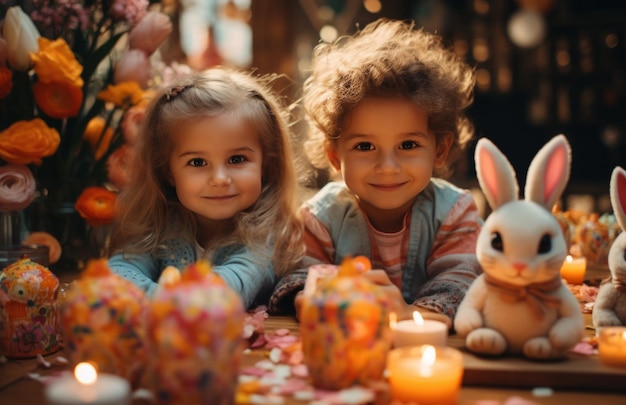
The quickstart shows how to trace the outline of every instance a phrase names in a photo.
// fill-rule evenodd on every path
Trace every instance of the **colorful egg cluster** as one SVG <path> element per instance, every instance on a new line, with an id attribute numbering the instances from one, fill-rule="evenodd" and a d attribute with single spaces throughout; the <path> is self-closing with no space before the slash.
<path id="1" fill-rule="evenodd" d="M 598 213 L 584 214 L 571 211 L 560 211 L 556 206 L 553 210 L 553 214 L 559 223 L 563 232 L 570 253 L 575 256 L 582 256 L 586 258 L 588 263 L 606 265 L 608 261 L 608 253 L 611 245 L 621 230 L 613 214 L 604 214 L 600 216 Z"/>
<path id="2" fill-rule="evenodd" d="M 119 375 L 128 379 L 134 386 L 138 385 L 144 370 L 146 356 L 144 319 L 147 306 L 147 299 L 143 291 L 128 280 L 111 273 L 105 258 L 90 261 L 78 280 L 73 283 L 67 292 L 61 308 L 61 330 L 66 349 L 73 365 L 86 360 L 97 364 L 100 371 Z"/>
<path id="3" fill-rule="evenodd" d="M 45 267 L 32 261 L 25 256 L 3 269 L 0 273 L 0 353 L 11 358 L 23 358 L 51 354 L 59 349 L 59 321 L 57 303 L 57 297 L 59 286 L 59 281 L 55 275 Z"/>
<path id="4" fill-rule="evenodd" d="M 169 277 L 152 296 L 147 315 L 147 336 L 150 353 L 148 382 L 159 404 L 233 404 L 240 364 L 243 352 L 243 330 L 245 309 L 240 296 L 227 286 L 211 269 L 208 262 L 200 261 L 189 266 L 180 277 Z"/>
<path id="5" fill-rule="evenodd" d="M 301 313 L 300 326 L 304 361 L 307 366 L 314 385 L 318 388 L 333 390 L 346 388 L 353 385 L 381 379 L 385 368 L 387 355 L 391 345 L 391 332 L 389 326 L 389 314 L 390 302 L 380 289 L 358 274 L 363 272 L 362 265 L 358 260 L 347 259 L 340 267 L 337 276 L 321 280 L 312 294 L 305 297 Z"/>

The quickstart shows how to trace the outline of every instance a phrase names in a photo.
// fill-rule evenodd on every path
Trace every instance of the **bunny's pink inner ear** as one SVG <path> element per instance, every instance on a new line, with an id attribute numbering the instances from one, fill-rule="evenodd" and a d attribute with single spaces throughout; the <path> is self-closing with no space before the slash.
<path id="1" fill-rule="evenodd" d="M 479 152 L 479 156 L 480 172 L 484 185 L 488 189 L 484 191 L 489 193 L 492 197 L 493 201 L 497 203 L 498 196 L 497 187 L 498 182 L 496 169 L 496 165 L 492 155 L 485 149 L 481 149 Z"/>
<path id="2" fill-rule="evenodd" d="M 623 211 L 626 210 L 626 176 L 622 173 L 618 173 L 617 180 L 617 196 Z"/>
<path id="3" fill-rule="evenodd" d="M 565 145 L 561 145 L 554 150 L 554 151 L 551 155 L 546 165 L 544 188 L 544 201 L 549 201 L 555 191 L 558 187 L 559 183 L 562 178 L 567 167 L 567 154 L 568 152 Z"/>

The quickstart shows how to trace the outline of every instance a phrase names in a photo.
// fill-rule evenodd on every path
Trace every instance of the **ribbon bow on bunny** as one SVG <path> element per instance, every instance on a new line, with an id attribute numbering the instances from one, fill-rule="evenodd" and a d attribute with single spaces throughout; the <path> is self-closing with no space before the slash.
<path id="1" fill-rule="evenodd" d="M 519 286 L 501 281 L 484 273 L 484 280 L 487 286 L 500 294 L 503 300 L 509 302 L 515 302 L 525 300 L 535 315 L 539 320 L 543 319 L 545 313 L 544 304 L 553 308 L 558 308 L 561 304 L 561 299 L 557 297 L 547 294 L 560 288 L 562 282 L 560 276 L 545 282 L 539 283 L 533 283 L 526 286 Z"/>

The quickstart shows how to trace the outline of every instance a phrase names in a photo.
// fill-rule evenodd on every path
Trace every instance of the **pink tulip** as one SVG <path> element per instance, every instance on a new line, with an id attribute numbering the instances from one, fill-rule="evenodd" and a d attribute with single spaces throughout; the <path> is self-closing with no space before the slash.
<path id="1" fill-rule="evenodd" d="M 8 49 L 6 41 L 4 39 L 0 38 L 0 66 L 7 66 Z"/>
<path id="2" fill-rule="evenodd" d="M 126 111 L 120 124 L 124 138 L 125 142 L 130 145 L 134 145 L 138 136 L 145 114 L 145 106 L 134 106 Z"/>
<path id="3" fill-rule="evenodd" d="M 114 184 L 117 188 L 121 190 L 130 182 L 131 174 L 131 161 L 133 157 L 134 149 L 129 145 L 123 144 L 108 157 L 106 164 L 107 175 L 110 182 Z"/>
<path id="4" fill-rule="evenodd" d="M 166 14 L 154 11 L 147 13 L 141 21 L 129 32 L 129 45 L 130 49 L 138 49 L 143 51 L 148 55 L 154 53 L 172 31 L 173 27 L 170 18 Z"/>
<path id="5" fill-rule="evenodd" d="M 125 51 L 117 62 L 114 69 L 114 83 L 118 84 L 127 81 L 135 81 L 143 88 L 147 87 L 151 74 L 151 63 L 146 53 L 137 49 L 130 49 Z"/>

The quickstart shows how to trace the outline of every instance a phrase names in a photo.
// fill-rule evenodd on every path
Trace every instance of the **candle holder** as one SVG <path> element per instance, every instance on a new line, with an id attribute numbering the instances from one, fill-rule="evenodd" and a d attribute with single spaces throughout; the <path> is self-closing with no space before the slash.
<path id="1" fill-rule="evenodd" d="M 158 404 L 200 404 L 229 405 L 234 403 L 240 365 L 243 353 L 243 330 L 245 311 L 241 297 L 226 285 L 222 279 L 212 272 L 208 262 L 200 261 L 189 266 L 181 275 L 179 280 L 175 277 L 169 277 L 152 296 L 146 319 L 148 343 L 150 354 L 148 384 L 152 390 Z"/>
<path id="2" fill-rule="evenodd" d="M 427 345 L 407 347 L 390 350 L 387 366 L 392 399 L 402 403 L 417 403 L 421 405 L 448 405 L 457 404 L 463 373 L 463 360 L 461 352 L 450 347 Z"/>
<path id="3" fill-rule="evenodd" d="M 388 322 L 390 302 L 378 287 L 359 275 L 361 270 L 348 261 L 341 264 L 337 276 L 321 279 L 313 292 L 305 297 L 300 318 L 300 327 L 304 359 L 314 386 L 323 389 L 335 390 L 346 388 L 352 385 L 382 379 L 387 355 L 391 345 L 391 333 Z"/>
<path id="4" fill-rule="evenodd" d="M 614 367 L 626 368 L 626 327 L 604 327 L 600 329 L 598 339 L 598 347 L 599 359 L 603 364 Z"/>
<path id="5" fill-rule="evenodd" d="M 0 339 L 1 353 L 10 358 L 25 358 L 54 353 L 59 349 L 59 321 L 57 304 L 56 300 L 59 287 L 59 281 L 55 275 L 45 267 L 30 260 L 27 255 L 0 271 Z"/>
<path id="6" fill-rule="evenodd" d="M 77 364 L 73 374 L 67 372 L 57 377 L 53 377 L 47 385 L 44 392 L 47 405 L 129 405 L 131 402 L 131 387 L 127 380 L 119 376 L 110 374 L 98 373 L 94 366 L 85 362 Z"/>
<path id="7" fill-rule="evenodd" d="M 561 270 L 560 268 L 561 277 L 566 280 L 566 282 L 570 284 L 579 285 L 583 283 L 584 281 L 586 270 L 586 257 L 575 257 L 568 255 L 562 265 Z"/>
<path id="8" fill-rule="evenodd" d="M 424 320 L 419 312 L 415 311 L 413 315 L 413 319 L 396 321 L 395 316 L 391 317 L 390 325 L 392 332 L 394 348 L 427 344 L 441 346 L 445 346 L 447 342 L 448 330 L 447 325 L 442 322 L 431 320 Z"/>

